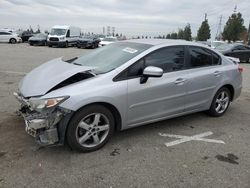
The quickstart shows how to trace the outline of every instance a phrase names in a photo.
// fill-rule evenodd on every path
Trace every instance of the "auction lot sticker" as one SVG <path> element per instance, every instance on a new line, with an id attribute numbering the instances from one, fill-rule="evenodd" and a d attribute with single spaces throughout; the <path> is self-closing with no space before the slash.
<path id="1" fill-rule="evenodd" d="M 127 47 L 122 50 L 125 52 L 132 53 L 132 54 L 137 52 L 138 50 L 128 47 Z"/>

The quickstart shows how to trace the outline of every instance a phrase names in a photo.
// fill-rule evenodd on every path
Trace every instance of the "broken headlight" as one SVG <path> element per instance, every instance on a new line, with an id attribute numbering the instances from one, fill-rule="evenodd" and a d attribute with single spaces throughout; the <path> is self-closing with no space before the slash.
<path id="1" fill-rule="evenodd" d="M 68 96 L 64 96 L 62 97 L 58 97 L 54 98 L 44 99 L 30 98 L 29 100 L 29 104 L 31 109 L 37 111 L 41 111 L 45 109 L 49 109 L 58 105 L 70 97 Z"/>

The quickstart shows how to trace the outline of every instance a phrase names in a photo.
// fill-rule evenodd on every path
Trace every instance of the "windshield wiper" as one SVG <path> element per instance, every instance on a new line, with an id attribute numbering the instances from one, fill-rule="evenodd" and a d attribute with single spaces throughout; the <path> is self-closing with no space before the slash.
<path id="1" fill-rule="evenodd" d="M 72 58 L 68 60 L 67 60 L 64 62 L 71 63 L 73 62 L 77 59 L 78 59 L 78 57 L 73 57 L 75 58 Z M 80 65 L 82 64 L 77 64 Z M 72 63 L 74 64 L 76 63 Z"/>
<path id="2" fill-rule="evenodd" d="M 83 65 L 78 63 L 74 63 L 72 64 L 81 66 Z"/>

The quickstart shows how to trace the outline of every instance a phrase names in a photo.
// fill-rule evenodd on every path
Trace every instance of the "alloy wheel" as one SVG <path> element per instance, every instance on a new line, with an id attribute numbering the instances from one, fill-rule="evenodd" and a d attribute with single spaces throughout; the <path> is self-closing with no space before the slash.
<path id="1" fill-rule="evenodd" d="M 110 128 L 110 124 L 108 119 L 104 114 L 98 113 L 94 113 L 89 115 L 88 115 L 85 117 L 78 123 L 76 131 L 76 136 L 78 143 L 84 147 L 85 147 L 89 148 L 94 147 L 100 144 L 105 140 L 108 135 Z"/>
<path id="2" fill-rule="evenodd" d="M 216 103 L 215 108 L 216 112 L 220 114 L 224 112 L 227 108 L 229 104 L 229 94 L 225 91 L 221 91 L 223 92 L 219 93 L 216 99 Z"/>

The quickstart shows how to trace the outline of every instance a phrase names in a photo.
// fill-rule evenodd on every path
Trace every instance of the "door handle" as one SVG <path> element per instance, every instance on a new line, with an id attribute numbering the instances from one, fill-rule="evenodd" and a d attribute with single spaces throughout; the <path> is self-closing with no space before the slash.
<path id="1" fill-rule="evenodd" d="M 220 76 L 221 75 L 221 71 L 216 71 L 212 74 L 214 74 L 214 76 Z"/>
<path id="2" fill-rule="evenodd" d="M 187 80 L 183 78 L 179 78 L 177 79 L 176 79 L 174 83 L 178 85 L 181 84 L 182 84 Z"/>

